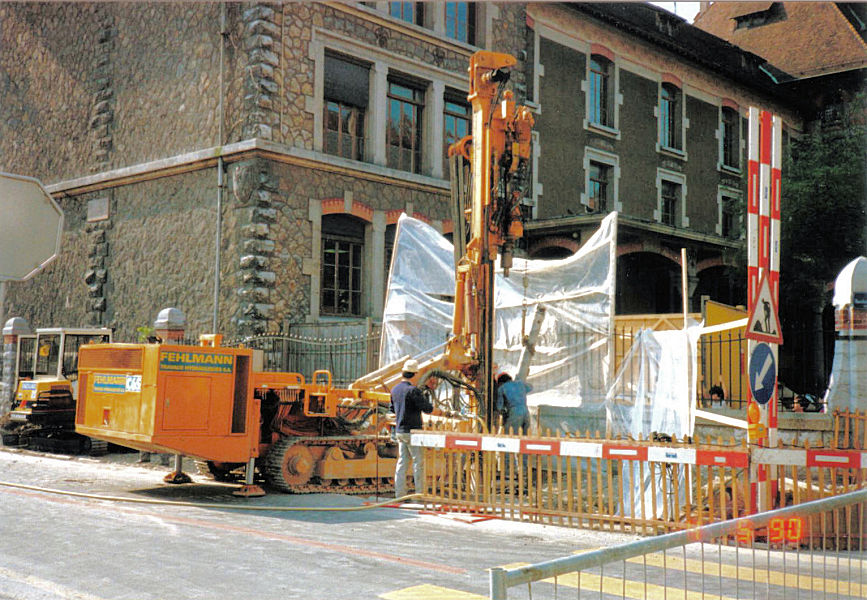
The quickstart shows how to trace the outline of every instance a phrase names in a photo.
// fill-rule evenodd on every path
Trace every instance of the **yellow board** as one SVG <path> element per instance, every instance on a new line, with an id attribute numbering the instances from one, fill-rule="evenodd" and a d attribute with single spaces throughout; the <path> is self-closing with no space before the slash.
<path id="1" fill-rule="evenodd" d="M 705 393 L 712 385 L 722 385 L 727 399 L 735 400 L 734 407 L 746 405 L 748 380 L 746 374 L 747 354 L 747 341 L 744 337 L 745 326 L 723 332 L 702 336 L 702 342 L 705 347 L 712 348 L 712 352 L 707 352 L 700 359 L 700 371 L 703 379 L 701 383 Z M 742 307 L 734 307 L 708 300 L 705 304 L 705 326 L 717 325 L 747 318 L 747 311 Z M 742 400 L 744 404 L 739 404 L 736 400 Z"/>

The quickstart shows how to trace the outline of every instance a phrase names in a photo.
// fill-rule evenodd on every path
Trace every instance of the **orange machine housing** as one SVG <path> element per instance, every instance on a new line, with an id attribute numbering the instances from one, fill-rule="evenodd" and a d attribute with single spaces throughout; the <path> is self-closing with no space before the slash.
<path id="1" fill-rule="evenodd" d="M 79 356 L 79 396 L 76 412 L 76 430 L 86 435 L 143 451 L 180 454 L 211 461 L 243 463 L 258 455 L 260 402 L 254 399 L 252 373 L 254 355 L 252 349 L 160 344 L 95 344 L 82 347 Z"/>

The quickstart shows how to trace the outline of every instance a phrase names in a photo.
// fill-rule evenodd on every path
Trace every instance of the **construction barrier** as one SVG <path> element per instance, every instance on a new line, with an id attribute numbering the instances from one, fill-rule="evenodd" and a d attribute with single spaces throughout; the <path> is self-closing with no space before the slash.
<path id="1" fill-rule="evenodd" d="M 504 434 L 464 433 L 435 428 L 413 433 L 412 444 L 425 447 L 426 479 L 424 502 L 432 509 L 466 511 L 514 520 L 642 534 L 646 535 L 674 531 L 751 514 L 754 510 L 749 485 L 750 465 L 768 465 L 774 485 L 768 486 L 768 506 L 779 507 L 798 504 L 863 488 L 867 479 L 867 451 L 858 449 L 772 448 L 748 447 L 733 440 L 678 441 L 602 439 L 599 435 L 567 436 L 556 434 L 530 438 Z M 839 518 L 832 522 L 818 521 L 807 524 L 811 536 L 845 535 L 860 528 L 860 523 Z"/>

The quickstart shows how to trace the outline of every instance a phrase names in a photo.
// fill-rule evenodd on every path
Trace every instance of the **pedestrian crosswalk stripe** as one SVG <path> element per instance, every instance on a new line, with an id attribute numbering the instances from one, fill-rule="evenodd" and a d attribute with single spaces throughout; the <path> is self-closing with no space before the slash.
<path id="1" fill-rule="evenodd" d="M 822 577 L 822 565 L 814 564 L 811 578 L 809 562 L 801 561 L 800 574 L 763 568 L 760 554 L 757 554 L 757 568 L 743 565 L 743 559 L 740 566 L 725 563 L 721 564 L 714 560 L 705 560 L 704 576 L 729 578 L 752 582 L 754 577 L 757 584 L 766 584 L 817 591 L 833 591 L 865 598 L 867 586 L 839 579 Z M 702 574 L 702 561 L 694 559 L 684 559 L 657 553 L 646 555 L 646 565 L 654 567 L 663 567 L 670 570 L 685 571 L 698 574 Z M 841 576 L 848 576 L 848 565 L 842 560 L 839 564 Z M 645 564 L 642 557 L 627 558 L 627 562 L 641 565 Z M 836 570 L 826 568 L 824 575 L 836 575 Z M 786 560 L 787 567 L 796 568 L 793 560 Z M 857 573 L 856 568 L 853 563 L 853 573 Z"/>
<path id="2" fill-rule="evenodd" d="M 725 596 L 720 596 L 701 591 L 689 590 L 685 591 L 680 588 L 649 583 L 616 577 L 602 576 L 584 571 L 580 573 L 575 572 L 561 575 L 556 578 L 549 578 L 540 581 L 564 587 L 599 592 L 601 584 L 603 593 L 636 600 L 735 600 Z M 502 567 L 508 569 L 526 565 L 529 563 L 513 563 Z"/>
<path id="3" fill-rule="evenodd" d="M 488 596 L 484 596 L 468 592 L 427 584 L 414 586 L 379 595 L 384 600 L 488 600 Z"/>

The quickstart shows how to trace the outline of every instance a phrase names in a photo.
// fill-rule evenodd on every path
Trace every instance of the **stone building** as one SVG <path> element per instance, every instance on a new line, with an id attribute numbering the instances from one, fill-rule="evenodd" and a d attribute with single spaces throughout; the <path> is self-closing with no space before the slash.
<path id="1" fill-rule="evenodd" d="M 686 247 L 690 310 L 698 310 L 702 294 L 730 304 L 745 304 L 745 285 L 731 280 L 742 233 L 741 220 L 745 210 L 747 130 L 746 114 L 750 105 L 780 113 L 788 130 L 799 131 L 802 120 L 776 88 L 770 74 L 776 70 L 762 58 L 741 50 L 654 6 L 635 4 L 530 4 L 527 10 L 533 59 L 528 76 L 532 99 L 537 108 L 538 164 L 533 211 L 535 219 L 528 227 L 530 256 L 562 256 L 575 250 L 609 210 L 619 210 L 617 313 L 680 312 L 682 304 L 680 250 Z"/>
<path id="2" fill-rule="evenodd" d="M 33 326 L 94 324 L 117 327 L 117 340 L 131 339 L 164 306 L 182 308 L 192 334 L 216 330 L 232 335 L 274 330 L 285 323 L 380 317 L 395 223 L 403 212 L 424 220 L 448 235 L 452 231 L 445 148 L 469 131 L 466 64 L 480 47 L 519 57 L 510 82 L 519 102 L 531 105 L 537 117 L 533 196 L 527 200 L 527 254 L 552 258 L 575 250 L 606 211 L 621 211 L 619 312 L 665 312 L 679 308 L 679 249 L 688 247 L 691 298 L 708 293 L 732 302 L 737 291 L 714 286 L 739 245 L 736 208 L 744 190 L 745 114 L 751 104 L 776 111 L 795 132 L 801 121 L 775 89 L 764 62 L 650 5 L 479 3 L 0 3 L 0 170 L 39 177 L 67 215 L 61 256 L 31 281 L 8 284 L 2 314 L 25 317 Z"/>

